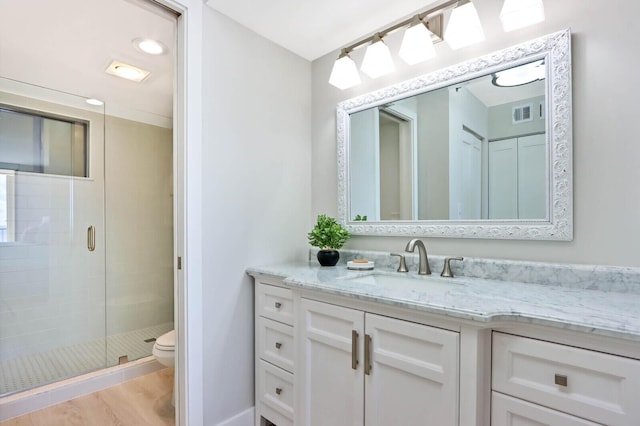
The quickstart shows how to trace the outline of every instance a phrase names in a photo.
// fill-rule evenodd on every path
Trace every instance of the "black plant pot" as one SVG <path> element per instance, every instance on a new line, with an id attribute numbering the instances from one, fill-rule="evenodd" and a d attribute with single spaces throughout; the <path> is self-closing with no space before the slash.
<path id="1" fill-rule="evenodd" d="M 335 266 L 339 259 L 339 252 L 336 250 L 320 250 L 317 254 L 317 258 L 321 266 Z"/>

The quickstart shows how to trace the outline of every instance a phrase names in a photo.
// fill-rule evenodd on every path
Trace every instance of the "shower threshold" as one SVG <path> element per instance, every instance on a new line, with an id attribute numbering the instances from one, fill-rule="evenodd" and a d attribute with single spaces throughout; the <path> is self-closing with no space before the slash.
<path id="1" fill-rule="evenodd" d="M 103 339 L 57 348 L 34 354 L 25 355 L 0 362 L 0 397 L 47 384 L 103 368 L 118 365 L 118 359 L 125 354 L 131 361 L 151 355 L 153 341 L 149 342 L 144 341 L 153 337 L 157 337 L 173 329 L 173 323 L 164 323 L 150 327 L 113 335 L 107 337 L 106 360 L 105 366 L 105 344 Z"/>

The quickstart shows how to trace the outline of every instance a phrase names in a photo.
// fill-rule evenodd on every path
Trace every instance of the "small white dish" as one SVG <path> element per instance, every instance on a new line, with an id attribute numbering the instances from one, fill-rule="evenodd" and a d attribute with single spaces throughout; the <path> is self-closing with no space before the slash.
<path id="1" fill-rule="evenodd" d="M 353 261 L 348 261 L 347 264 L 347 269 L 354 270 L 373 270 L 375 262 L 371 261 L 369 261 L 366 263 L 357 263 Z"/>

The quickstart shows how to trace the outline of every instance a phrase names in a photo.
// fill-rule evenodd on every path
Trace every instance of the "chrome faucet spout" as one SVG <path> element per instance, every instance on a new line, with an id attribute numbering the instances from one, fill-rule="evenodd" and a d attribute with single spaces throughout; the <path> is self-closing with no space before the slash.
<path id="1" fill-rule="evenodd" d="M 429 275 L 431 274 L 426 247 L 422 241 L 418 239 L 411 239 L 408 243 L 405 249 L 406 252 L 414 252 L 416 246 L 418 247 L 419 257 L 419 275 Z"/>

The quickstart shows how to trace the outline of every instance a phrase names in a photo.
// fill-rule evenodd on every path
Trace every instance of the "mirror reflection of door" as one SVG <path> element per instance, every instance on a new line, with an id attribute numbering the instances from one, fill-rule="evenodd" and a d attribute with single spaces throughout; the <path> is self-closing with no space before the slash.
<path id="1" fill-rule="evenodd" d="M 380 220 L 410 220 L 415 218 L 415 185 L 413 181 L 413 172 L 414 132 L 413 127 L 415 120 L 402 113 L 400 106 L 382 106 L 379 111 L 380 139 Z"/>
<path id="2" fill-rule="evenodd" d="M 482 142 L 483 138 L 471 131 L 466 126 L 458 133 L 459 137 L 450 141 L 451 144 L 458 145 L 451 150 L 457 156 L 451 159 L 451 170 L 458 175 L 456 179 L 456 187 L 451 189 L 451 198 L 455 207 L 451 212 L 451 219 L 478 219 L 481 217 L 482 171 Z"/>
<path id="3" fill-rule="evenodd" d="M 403 111 L 402 106 L 386 105 L 378 107 L 352 114 L 351 119 L 351 156 L 350 171 L 352 220 L 357 215 L 366 216 L 368 221 L 389 220 L 411 220 L 417 218 L 417 198 L 414 169 L 415 135 L 415 118 L 409 110 Z"/>
<path id="4" fill-rule="evenodd" d="M 489 142 L 489 219 L 545 219 L 547 210 L 545 169 L 546 153 L 545 134 L 542 133 Z"/>

